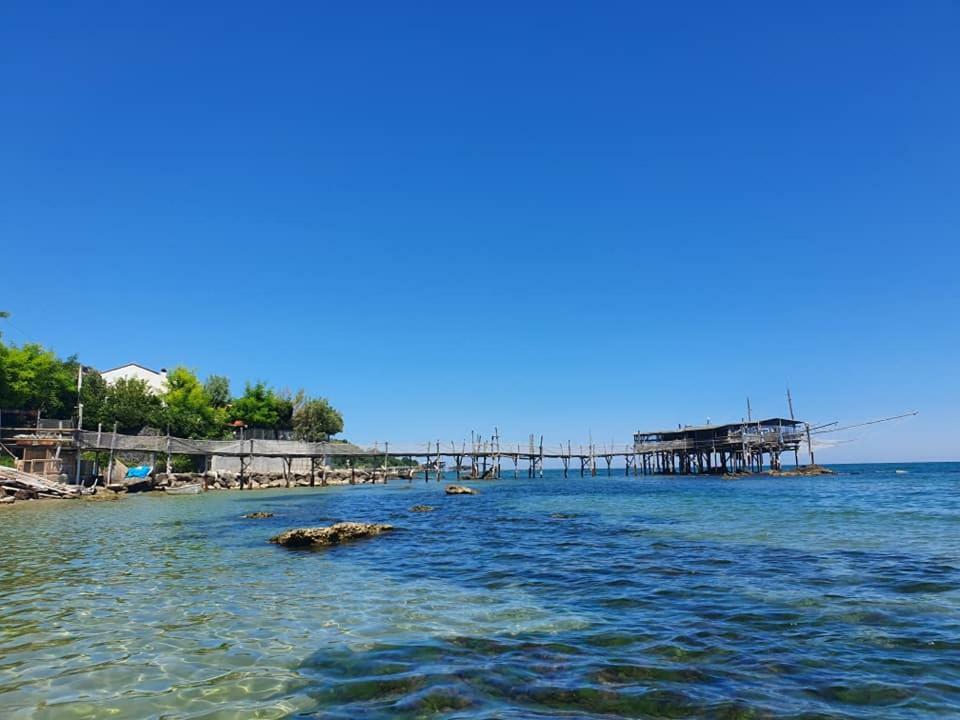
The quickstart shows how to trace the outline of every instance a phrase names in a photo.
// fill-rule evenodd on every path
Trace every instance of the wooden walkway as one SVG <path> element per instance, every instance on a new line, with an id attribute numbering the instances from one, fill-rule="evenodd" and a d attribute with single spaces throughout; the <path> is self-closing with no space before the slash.
<path id="1" fill-rule="evenodd" d="M 384 442 L 363 446 L 342 442 L 313 443 L 287 440 L 246 439 L 221 441 L 188 439 L 163 436 L 132 436 L 100 431 L 77 433 L 76 441 L 82 450 L 147 453 L 155 459 L 157 455 L 223 456 L 240 458 L 241 474 L 255 457 L 281 458 L 288 462 L 294 458 L 309 458 L 312 468 L 327 466 L 330 461 L 338 458 L 349 463 L 351 458 L 377 459 L 382 467 L 390 466 L 393 459 L 416 459 L 428 479 L 432 472 L 439 478 L 450 468 L 458 479 L 503 477 L 504 465 L 516 478 L 524 471 L 528 477 L 543 476 L 545 460 L 558 461 L 566 478 L 572 470 L 582 476 L 595 476 L 602 465 L 610 476 L 615 462 L 622 461 L 624 475 L 719 473 L 762 469 L 766 453 L 771 467 L 779 467 L 779 454 L 786 450 L 797 450 L 801 437 L 796 431 L 797 422 L 777 420 L 777 427 L 770 421 L 636 434 L 632 444 L 617 445 L 585 444 L 545 445 L 543 436 L 530 436 L 526 442 L 506 443 L 495 433 L 486 440 L 474 434 L 470 441 L 452 442 L 431 441 L 415 445 Z M 783 421 L 791 425 L 784 432 Z"/>

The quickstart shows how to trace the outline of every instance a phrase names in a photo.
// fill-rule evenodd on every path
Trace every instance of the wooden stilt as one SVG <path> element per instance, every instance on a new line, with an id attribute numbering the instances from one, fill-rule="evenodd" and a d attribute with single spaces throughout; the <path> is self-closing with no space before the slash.
<path id="1" fill-rule="evenodd" d="M 540 438 L 539 449 L 539 477 L 543 479 L 543 474 L 544 470 L 543 461 L 544 452 L 543 445 L 543 437 L 541 434 Z"/>
<path id="2" fill-rule="evenodd" d="M 436 478 L 437 482 L 440 482 L 442 478 L 442 470 L 440 450 L 440 441 L 438 440 L 436 444 Z"/>

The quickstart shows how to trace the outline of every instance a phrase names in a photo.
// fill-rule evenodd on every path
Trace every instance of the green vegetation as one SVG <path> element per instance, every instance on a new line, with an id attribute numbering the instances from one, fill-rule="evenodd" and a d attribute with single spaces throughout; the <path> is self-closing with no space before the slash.
<path id="1" fill-rule="evenodd" d="M 7 345 L 0 341 L 0 408 L 40 411 L 45 415 L 53 417 L 64 417 L 76 403 L 77 360 L 74 356 L 62 361 L 51 351 L 38 344 L 28 343 L 21 346 Z M 10 317 L 8 312 L 0 311 L 0 319 Z"/>
<path id="2" fill-rule="evenodd" d="M 314 441 L 329 439 L 343 430 L 343 417 L 325 398 L 308 398 L 305 392 L 276 391 L 264 382 L 246 383 L 243 396 L 231 399 L 229 378 L 213 374 L 202 383 L 190 369 L 178 367 L 168 374 L 166 391 L 156 395 L 143 380 L 128 379 L 108 385 L 96 371 L 84 367 L 80 400 L 83 404 L 83 427 L 94 430 L 100 423 L 105 430 L 112 430 L 115 422 L 119 433 L 169 433 L 173 436 L 202 439 L 220 439 L 232 436 L 230 423 L 241 422 L 247 427 L 292 432 L 300 439 Z M 67 419 L 74 416 L 77 408 L 77 379 L 80 366 L 75 355 L 62 360 L 51 350 L 33 342 L 18 346 L 4 343 L 0 334 L 0 408 L 36 411 L 49 418 Z M 8 317 L 8 313 L 0 311 L 0 318 Z"/>
<path id="3" fill-rule="evenodd" d="M 318 442 L 327 440 L 332 436 L 343 431 L 343 422 L 342 415 L 323 398 L 302 401 L 295 410 L 292 419 L 294 433 L 297 439 L 312 442 Z"/>
<path id="4" fill-rule="evenodd" d="M 0 408 L 38 410 L 49 417 L 64 417 L 76 403 L 77 360 L 73 357 L 63 360 L 58 359 L 54 353 L 37 344 L 29 343 L 19 347 L 0 343 Z"/>
<path id="5" fill-rule="evenodd" d="M 225 408 L 229 405 L 231 400 L 230 389 L 230 382 L 227 377 L 218 375 L 210 375 L 204 383 L 204 389 L 212 406 L 219 408 Z"/>
<path id="6" fill-rule="evenodd" d="M 292 408 L 288 411 L 282 399 L 270 388 L 264 382 L 246 383 L 244 395 L 234 400 L 231 404 L 227 415 L 231 421 L 242 421 L 248 426 L 275 430 L 284 429 L 284 417 L 292 414 Z"/>
<path id="7" fill-rule="evenodd" d="M 381 455 L 374 456 L 332 456 L 330 459 L 331 467 L 340 469 L 351 467 L 358 469 L 374 469 L 383 467 L 385 458 Z M 416 460 L 410 457 L 391 457 L 386 460 L 388 466 L 393 467 L 418 467 L 420 463 Z M 349 444 L 349 440 L 334 440 L 331 442 L 345 443 Z"/>
<path id="8" fill-rule="evenodd" d="M 91 417 L 85 410 L 84 425 L 89 428 L 95 428 L 97 422 L 102 422 L 105 429 L 111 429 L 116 423 L 118 432 L 126 434 L 136 434 L 147 428 L 159 428 L 164 426 L 164 409 L 161 399 L 152 393 L 144 381 L 133 379 L 121 379 L 107 389 L 105 395 L 100 417 Z"/>
<path id="9" fill-rule="evenodd" d="M 164 409 L 163 416 L 170 434 L 177 437 L 196 438 L 216 438 L 224 436 L 226 429 L 226 414 L 223 408 L 215 407 L 203 384 L 199 381 L 195 374 L 183 367 L 177 367 L 167 376 L 167 389 L 162 398 Z"/>

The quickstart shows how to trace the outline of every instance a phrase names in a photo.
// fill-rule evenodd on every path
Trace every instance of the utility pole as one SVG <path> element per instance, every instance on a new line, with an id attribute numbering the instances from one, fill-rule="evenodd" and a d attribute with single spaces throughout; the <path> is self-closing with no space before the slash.
<path id="1" fill-rule="evenodd" d="M 540 436 L 539 451 L 539 477 L 543 478 L 544 471 L 543 466 L 543 435 Z"/>
<path id="2" fill-rule="evenodd" d="M 108 465 L 107 477 L 105 485 L 109 485 L 113 482 L 112 475 L 114 464 L 114 454 L 117 436 L 117 431 L 118 423 L 115 421 L 112 434 Z"/>
<path id="3" fill-rule="evenodd" d="M 743 419 L 741 419 L 742 424 L 741 427 L 741 470 L 746 471 L 747 454 L 746 431 L 746 426 L 743 422 Z"/>
<path id="4" fill-rule="evenodd" d="M 75 436 L 76 466 L 75 481 L 78 486 L 81 482 L 81 452 L 80 448 L 81 444 L 81 437 L 83 421 L 83 405 L 81 396 L 82 384 L 82 364 L 78 364 L 77 390 L 78 414 L 77 426 Z"/>
<path id="5" fill-rule="evenodd" d="M 787 388 L 787 395 L 788 405 L 791 421 L 795 420 L 794 412 L 791 393 L 789 386 Z M 799 443 L 794 445 L 795 467 L 799 469 L 799 460 L 798 447 Z M 795 426 L 793 426 L 792 431 L 795 431 Z M 808 446 L 809 444 L 809 434 L 808 436 Z"/>
<path id="6" fill-rule="evenodd" d="M 170 427 L 168 422 L 166 441 L 166 474 L 169 475 L 172 473 L 172 462 L 170 453 L 171 449 L 171 444 Z M 115 424 L 114 433 L 116 433 L 116 422 Z M 241 490 L 243 485 L 241 481 Z M 241 445 L 241 453 L 242 451 L 242 443 Z"/>

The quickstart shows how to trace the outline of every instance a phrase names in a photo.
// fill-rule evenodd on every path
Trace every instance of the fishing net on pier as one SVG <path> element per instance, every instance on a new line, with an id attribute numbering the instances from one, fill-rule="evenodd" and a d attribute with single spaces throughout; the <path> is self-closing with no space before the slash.
<path id="1" fill-rule="evenodd" d="M 196 455 L 295 457 L 353 456 L 370 455 L 372 451 L 349 443 L 337 442 L 326 442 L 314 443 L 290 440 L 202 440 L 160 436 L 135 436 L 109 432 L 82 431 L 79 438 L 81 448 L 87 450 L 106 450 Z"/>

